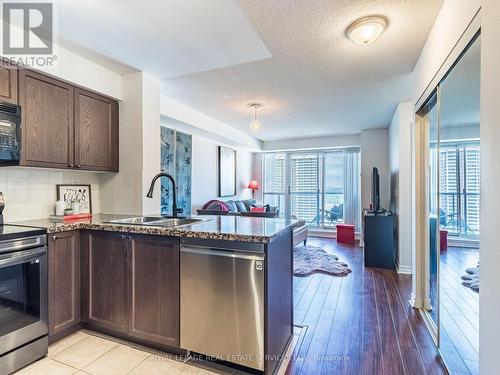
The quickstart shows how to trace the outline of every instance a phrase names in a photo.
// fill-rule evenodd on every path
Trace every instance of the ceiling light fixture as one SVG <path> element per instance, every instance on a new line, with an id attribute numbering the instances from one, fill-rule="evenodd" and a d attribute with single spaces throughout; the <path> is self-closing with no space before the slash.
<path id="1" fill-rule="evenodd" d="M 372 16 L 364 17 L 357 20 L 350 24 L 346 31 L 346 36 L 352 41 L 357 44 L 363 45 L 371 43 L 378 39 L 382 33 L 387 27 L 389 24 L 389 20 L 387 17 L 379 15 L 374 15 Z"/>
<path id="2" fill-rule="evenodd" d="M 253 109 L 254 113 L 253 119 L 250 125 L 250 127 L 251 131 L 256 132 L 260 131 L 262 126 L 258 118 L 258 109 L 262 107 L 262 105 L 261 104 L 253 103 L 255 104 L 250 104 L 250 107 Z"/>

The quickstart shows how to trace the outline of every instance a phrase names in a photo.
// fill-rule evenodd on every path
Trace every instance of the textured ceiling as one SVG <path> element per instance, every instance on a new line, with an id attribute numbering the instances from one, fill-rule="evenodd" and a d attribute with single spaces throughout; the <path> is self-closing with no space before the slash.
<path id="1" fill-rule="evenodd" d="M 183 76 L 164 81 L 162 93 L 171 98 L 250 134 L 249 126 L 251 113 L 247 105 L 253 102 L 262 103 L 261 120 L 264 129 L 253 135 L 262 140 L 269 140 L 357 133 L 366 128 L 387 127 L 398 102 L 410 98 L 411 74 L 429 32 L 442 4 L 442 0 L 364 0 L 240 0 L 241 8 L 271 53 L 273 58 Z M 390 25 L 384 34 L 373 44 L 360 46 L 349 41 L 344 34 L 346 28 L 354 19 L 371 14 L 382 14 L 390 18 Z"/>

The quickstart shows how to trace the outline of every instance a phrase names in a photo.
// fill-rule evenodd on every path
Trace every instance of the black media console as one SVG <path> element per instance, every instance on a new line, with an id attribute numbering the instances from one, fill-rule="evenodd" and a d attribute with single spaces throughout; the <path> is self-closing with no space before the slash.
<path id="1" fill-rule="evenodd" d="M 364 259 L 365 267 L 372 267 L 390 269 L 396 269 L 396 255 L 395 232 L 395 216 L 388 212 L 375 213 L 367 211 L 363 211 L 363 223 Z"/>

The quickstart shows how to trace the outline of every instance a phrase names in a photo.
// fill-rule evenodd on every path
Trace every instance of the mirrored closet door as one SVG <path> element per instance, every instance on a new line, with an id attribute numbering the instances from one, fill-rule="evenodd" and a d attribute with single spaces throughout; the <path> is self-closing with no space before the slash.
<path id="1" fill-rule="evenodd" d="M 421 201 L 420 214 L 422 240 L 420 248 L 423 255 L 420 273 L 423 281 L 423 315 L 430 331 L 451 374 L 476 374 L 479 370 L 479 287 L 480 175 L 480 53 L 481 37 L 478 32 L 417 113 L 417 121 L 421 138 L 419 149 L 422 166 L 420 183 L 424 193 Z"/>

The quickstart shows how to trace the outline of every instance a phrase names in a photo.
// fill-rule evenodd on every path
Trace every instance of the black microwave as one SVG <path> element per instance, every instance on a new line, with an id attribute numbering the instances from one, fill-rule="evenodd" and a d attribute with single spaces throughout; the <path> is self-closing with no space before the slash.
<path id="1" fill-rule="evenodd" d="M 8 103 L 0 102 L 0 165 L 15 165 L 19 164 L 21 143 L 21 107 L 17 105 Z"/>

